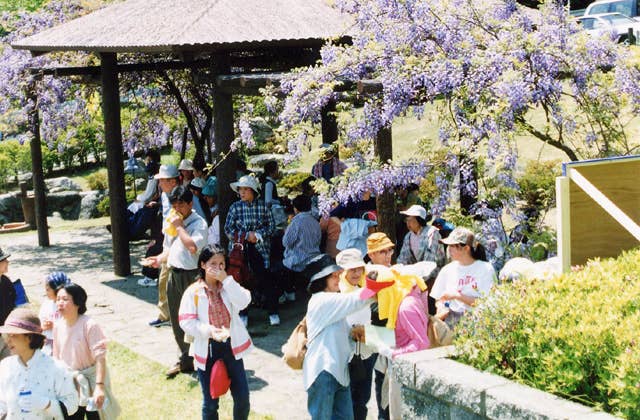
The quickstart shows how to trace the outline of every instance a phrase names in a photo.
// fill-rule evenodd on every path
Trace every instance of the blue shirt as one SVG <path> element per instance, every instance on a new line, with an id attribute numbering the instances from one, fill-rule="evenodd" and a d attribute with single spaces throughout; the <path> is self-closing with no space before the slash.
<path id="1" fill-rule="evenodd" d="M 301 212 L 294 216 L 282 239 L 282 243 L 285 248 L 283 264 L 292 271 L 301 272 L 312 259 L 320 254 L 321 231 L 319 223 L 311 214 L 311 212 Z"/>

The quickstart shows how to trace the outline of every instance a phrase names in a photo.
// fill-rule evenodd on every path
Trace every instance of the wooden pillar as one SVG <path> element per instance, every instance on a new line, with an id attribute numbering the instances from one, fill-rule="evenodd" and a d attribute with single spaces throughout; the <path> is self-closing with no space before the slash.
<path id="1" fill-rule="evenodd" d="M 44 247 L 50 246 L 50 242 L 48 233 L 45 186 L 42 162 L 42 157 L 39 112 L 35 81 L 31 81 L 27 88 L 27 97 L 29 101 L 33 106 L 30 110 L 28 116 L 30 130 L 32 134 L 30 145 L 32 164 L 36 224 L 38 233 L 38 240 L 39 246 Z"/>
<path id="2" fill-rule="evenodd" d="M 395 221 L 396 209 L 394 191 L 388 191 L 376 197 L 376 201 L 378 220 L 378 231 L 384 232 L 393 241 L 395 241 L 396 235 Z M 374 144 L 374 154 L 382 163 L 386 163 L 392 159 L 392 131 L 391 127 L 385 127 L 378 131 Z M 402 244 L 398 244 L 397 249 Z"/>
<path id="3" fill-rule="evenodd" d="M 233 103 L 231 94 L 223 91 L 215 82 L 213 88 L 213 124 L 215 147 L 215 154 L 218 158 L 229 151 L 234 135 Z M 224 226 L 230 205 L 237 200 L 237 195 L 230 187 L 230 183 L 236 181 L 236 160 L 238 155 L 232 151 L 218 167 L 216 171 L 218 195 L 218 201 L 220 228 L 220 240 L 222 247 L 226 249 L 229 240 L 224 233 Z M 230 68 L 228 54 L 216 54 L 212 59 L 211 73 L 214 81 L 218 75 L 229 74 Z"/>
<path id="4" fill-rule="evenodd" d="M 332 143 L 336 141 L 338 137 L 338 129 L 337 122 L 335 114 L 336 109 L 336 105 L 335 101 L 331 100 L 322 110 L 321 115 L 321 124 L 322 142 L 328 144 Z"/>
<path id="5" fill-rule="evenodd" d="M 131 272 L 127 228 L 125 185 L 124 177 L 122 137 L 121 132 L 119 82 L 117 68 L 117 58 L 115 53 L 101 53 L 101 69 L 102 107 L 104 122 L 106 157 L 108 176 L 112 243 L 114 271 L 117 276 L 128 276 Z"/>

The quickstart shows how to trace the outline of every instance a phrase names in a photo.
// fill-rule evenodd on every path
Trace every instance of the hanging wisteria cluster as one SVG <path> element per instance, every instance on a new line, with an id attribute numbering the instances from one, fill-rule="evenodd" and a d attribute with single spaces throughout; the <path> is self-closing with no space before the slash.
<path id="1" fill-rule="evenodd" d="M 286 96 L 279 115 L 283 126 L 292 133 L 289 139 L 289 152 L 297 157 L 306 145 L 309 129 L 299 127 L 319 122 L 321 108 L 337 97 L 336 88 L 343 83 L 372 78 L 382 84 L 382 93 L 364 99 L 364 107 L 340 129 L 346 144 L 372 140 L 378 131 L 409 111 L 420 116 L 425 104 L 433 104 L 438 109 L 441 144 L 448 149 L 449 163 L 437 166 L 435 178 L 441 195 L 433 210 L 442 210 L 452 197 L 451 191 L 460 187 L 478 195 L 481 203 L 487 198 L 500 195 L 502 203 L 492 206 L 495 220 L 503 210 L 515 207 L 515 200 L 495 193 L 494 188 L 517 188 L 513 175 L 517 159 L 514 136 L 523 132 L 561 150 L 571 159 L 627 154 L 634 151 L 625 134 L 626 116 L 635 117 L 640 103 L 639 71 L 630 63 L 627 51 L 606 34 L 601 38 L 592 38 L 578 28 L 560 1 L 547 1 L 537 10 L 528 9 L 511 0 L 476 2 L 469 0 L 338 0 L 336 4 L 356 20 L 352 46 L 327 45 L 321 51 L 321 63 L 292 74 L 281 84 Z M 353 181 L 360 179 L 354 173 L 346 181 L 340 180 L 323 195 L 322 202 L 340 201 L 352 196 Z M 484 172 L 477 175 L 492 182 L 459 184 L 471 168 L 467 162 L 483 161 Z M 540 110 L 546 118 L 542 124 L 530 120 L 531 110 Z M 387 170 L 385 177 L 394 176 L 393 170 L 363 169 L 365 180 L 376 171 Z M 505 237 L 503 228 L 493 236 Z M 398 185 L 395 179 L 383 185 Z M 486 213 L 487 206 L 476 209 Z"/>

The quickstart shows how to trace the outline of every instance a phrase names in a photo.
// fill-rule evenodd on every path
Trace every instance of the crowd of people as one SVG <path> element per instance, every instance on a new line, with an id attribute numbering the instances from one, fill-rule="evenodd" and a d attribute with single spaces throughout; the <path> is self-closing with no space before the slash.
<path id="1" fill-rule="evenodd" d="M 366 193 L 359 201 L 337 206 L 327 218 L 318 215 L 313 189 L 308 178 L 291 204 L 277 193 L 278 164 L 269 161 L 261 178 L 243 170 L 230 186 L 239 196 L 221 221 L 216 203 L 217 183 L 215 176 L 206 176 L 202 166 L 183 159 L 179 166 L 156 164 L 155 156 L 150 156 L 150 186 L 130 208 L 133 217 L 143 209 L 156 209 L 144 214 L 151 232 L 140 286 L 158 286 L 158 316 L 148 324 L 155 327 L 170 323 L 180 355 L 176 364 L 166 374 L 170 379 L 181 373 L 197 372 L 203 395 L 202 419 L 218 419 L 217 379 L 221 374 L 229 381 L 235 419 L 247 419 L 250 408 L 249 389 L 242 359 L 254 347 L 248 329 L 250 307 L 262 307 L 271 326 L 280 325 L 279 304 L 306 300 L 307 350 L 303 365 L 303 383 L 308 396 L 307 410 L 313 419 L 365 419 L 373 387 L 379 419 L 395 418 L 388 372 L 394 356 L 426 349 L 432 345 L 427 334 L 431 317 L 442 319 L 452 330 L 467 311 L 472 311 L 476 299 L 489 293 L 496 276 L 472 230 L 458 227 L 447 233 L 430 223 L 432 217 L 416 198 L 415 190 L 400 196 L 398 217 L 405 223 L 400 237 L 392 238 L 377 230 L 375 198 Z M 9 303 L 16 299 L 6 276 L 9 255 L 0 251 L 0 328 L 4 341 L 0 341 L 0 356 L 12 353 L 0 365 L 0 419 L 5 412 L 12 418 L 23 409 L 50 415 L 53 410 L 73 418 L 117 416 L 118 404 L 110 390 L 106 356 L 106 339 L 100 327 L 86 314 L 86 292 L 61 272 L 50 273 L 45 282 L 46 299 L 38 315 Z M 314 176 L 330 179 L 345 169 L 333 147 L 325 147 L 321 160 L 313 167 Z M 30 368 L 36 362 L 53 386 L 41 380 L 36 384 Z M 221 249 L 221 233 L 229 240 L 229 249 Z M 237 269 L 238 259 L 248 275 Z"/>

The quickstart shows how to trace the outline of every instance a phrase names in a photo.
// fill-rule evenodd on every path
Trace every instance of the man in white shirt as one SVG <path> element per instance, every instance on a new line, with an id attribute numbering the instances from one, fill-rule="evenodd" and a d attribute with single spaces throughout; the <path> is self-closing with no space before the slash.
<path id="1" fill-rule="evenodd" d="M 178 320 L 178 312 L 183 293 L 195 280 L 198 273 L 198 267 L 197 263 L 200 251 L 207 245 L 207 231 L 208 227 L 206 221 L 193 210 L 193 195 L 189 189 L 183 186 L 177 186 L 168 197 L 174 212 L 169 217 L 169 222 L 175 229 L 175 235 L 170 240 L 169 247 L 164 248 L 163 253 L 153 258 L 155 264 L 165 260 L 169 268 L 169 278 L 167 286 L 167 293 L 170 318 L 175 339 L 181 351 L 181 356 L 179 362 L 167 372 L 167 376 L 171 378 L 182 372 L 193 372 L 193 359 L 188 354 L 189 346 L 184 340 L 184 331 L 180 328 Z M 171 228 L 165 236 L 170 236 Z"/>

